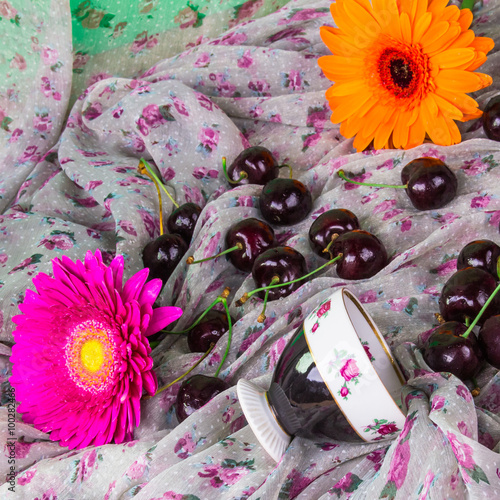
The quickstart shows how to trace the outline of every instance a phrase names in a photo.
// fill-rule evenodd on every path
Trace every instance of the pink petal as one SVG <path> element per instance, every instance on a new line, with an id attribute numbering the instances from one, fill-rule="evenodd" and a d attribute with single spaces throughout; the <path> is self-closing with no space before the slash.
<path id="1" fill-rule="evenodd" d="M 129 302 L 135 299 L 139 296 L 146 281 L 149 273 L 149 268 L 144 268 L 129 279 L 126 283 L 122 293 L 122 299 L 124 303 Z"/>
<path id="2" fill-rule="evenodd" d="M 164 307 L 160 307 L 153 310 L 153 315 L 150 322 L 148 327 L 144 335 L 148 336 L 153 334 L 164 328 L 169 324 L 175 321 L 181 316 L 183 312 L 181 308 L 175 307 L 168 306 Z"/>
<path id="3" fill-rule="evenodd" d="M 161 290 L 162 286 L 162 281 L 159 279 L 154 279 L 149 282 L 145 284 L 137 300 L 142 307 L 145 303 L 153 304 Z"/>
<path id="4" fill-rule="evenodd" d="M 147 393 L 151 395 L 152 395 L 156 392 L 158 384 L 157 385 L 157 380 L 155 372 L 153 370 L 146 372 L 143 373 L 143 386 Z"/>

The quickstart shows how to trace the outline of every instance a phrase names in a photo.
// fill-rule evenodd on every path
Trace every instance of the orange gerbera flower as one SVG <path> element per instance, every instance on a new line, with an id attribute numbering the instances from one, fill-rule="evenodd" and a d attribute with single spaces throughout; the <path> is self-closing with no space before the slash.
<path id="1" fill-rule="evenodd" d="M 394 147 L 408 149 L 422 144 L 427 136 L 436 144 L 449 145 L 459 143 L 462 137 L 454 120 L 466 121 L 481 116 L 477 102 L 466 94 L 491 85 L 492 79 L 489 75 L 473 72 L 486 61 L 486 55 L 494 46 L 493 39 L 477 36 L 469 29 L 473 16 L 469 9 L 460 10 L 456 5 L 447 6 L 448 0 L 371 0 L 337 0 L 330 8 L 337 28 L 322 26 L 320 30 L 321 38 L 334 55 L 321 57 L 318 62 L 326 77 L 335 82 L 325 93 L 333 113 L 331 119 L 333 123 L 341 123 L 340 132 L 347 138 L 356 136 L 354 145 L 358 151 L 364 150 L 373 139 L 375 149 Z"/>

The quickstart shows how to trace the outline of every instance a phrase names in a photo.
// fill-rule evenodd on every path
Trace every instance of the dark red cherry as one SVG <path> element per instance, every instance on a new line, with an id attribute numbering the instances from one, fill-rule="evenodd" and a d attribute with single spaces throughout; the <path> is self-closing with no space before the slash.
<path id="1" fill-rule="evenodd" d="M 354 230 L 342 234 L 335 240 L 332 246 L 332 254 L 334 257 L 342 253 L 342 258 L 336 263 L 336 271 L 339 277 L 343 279 L 354 280 L 364 279 L 372 277 L 387 265 L 388 261 L 388 256 L 384 245 L 375 235 L 363 230 Z"/>
<path id="2" fill-rule="evenodd" d="M 150 269 L 148 279 L 159 278 L 165 283 L 168 279 L 188 249 L 188 246 L 182 237 L 176 234 L 164 234 L 155 240 L 150 242 L 144 247 L 142 257 L 144 266 Z"/>
<path id="3" fill-rule="evenodd" d="M 263 185 L 273 179 L 278 177 L 279 173 L 279 167 L 277 162 L 270 151 L 264 147 L 260 146 L 252 146 L 242 151 L 231 164 L 227 170 L 228 177 L 237 185 L 250 184 L 256 184 Z M 246 172 L 246 177 L 241 178 L 241 172 Z"/>
<path id="4" fill-rule="evenodd" d="M 189 350 L 192 352 L 205 352 L 209 350 L 212 343 L 216 344 L 220 337 L 221 337 L 229 330 L 229 326 L 226 312 L 212 309 L 204 316 L 202 321 L 192 328 L 188 333 L 187 338 Z M 232 324 L 234 324 L 234 320 L 232 319 Z"/>
<path id="5" fill-rule="evenodd" d="M 488 138 L 496 141 L 500 141 L 500 96 L 497 96 L 491 99 L 490 99 L 483 113 L 482 119 L 484 132 Z"/>
<path id="6" fill-rule="evenodd" d="M 479 331 L 477 340 L 487 362 L 496 368 L 500 370 L 500 315 L 495 315 L 487 319 Z"/>
<path id="7" fill-rule="evenodd" d="M 252 275 L 257 288 L 269 286 L 274 276 L 279 278 L 278 284 L 286 283 L 297 279 L 307 274 L 307 268 L 305 259 L 302 254 L 290 247 L 286 246 L 280 246 L 267 250 L 257 257 L 252 268 Z M 302 285 L 304 280 L 284 286 L 269 290 L 268 300 L 275 300 L 287 296 Z M 265 292 L 263 291 L 257 293 L 261 298 L 265 298 Z"/>
<path id="8" fill-rule="evenodd" d="M 405 190 L 412 204 L 419 210 L 427 210 L 440 208 L 448 204 L 456 196 L 458 183 L 455 174 L 439 159 L 427 157 L 423 157 L 414 160 L 407 164 L 403 169 L 401 173 L 401 180 L 407 187 Z"/>
<path id="9" fill-rule="evenodd" d="M 250 218 L 242 220 L 231 227 L 226 234 L 226 244 L 227 248 L 232 248 L 238 244 L 242 244 L 242 249 L 233 251 L 228 254 L 228 258 L 236 268 L 246 272 L 251 272 L 253 264 L 258 255 L 259 255 L 276 244 L 274 230 L 267 223 L 255 218 Z"/>
<path id="10" fill-rule="evenodd" d="M 178 421 L 181 422 L 216 396 L 230 387 L 228 383 L 221 379 L 200 374 L 197 374 L 185 380 L 180 387 L 176 400 L 175 409 Z"/>
<path id="11" fill-rule="evenodd" d="M 305 219 L 311 210 L 312 206 L 312 196 L 308 188 L 301 182 L 295 179 L 283 178 L 279 178 L 269 181 L 263 188 L 259 200 L 259 204 L 261 212 L 265 220 L 271 223 L 279 225 L 289 225 L 297 223 Z"/>
<path id="12" fill-rule="evenodd" d="M 437 327 L 432 333 L 424 345 L 422 352 L 425 361 L 431 369 L 437 372 L 450 372 L 459 378 L 463 381 L 473 378 L 479 369 L 483 359 L 483 355 L 474 334 L 471 332 L 467 338 L 462 337 L 467 328 L 464 324 L 456 321 L 449 321 Z"/>
<path id="13" fill-rule="evenodd" d="M 171 213 L 167 220 L 167 227 L 169 232 L 180 235 L 188 245 L 191 243 L 193 232 L 202 209 L 199 205 L 189 202 L 191 203 L 186 203 L 180 206 Z"/>
<path id="14" fill-rule="evenodd" d="M 462 269 L 466 267 L 475 267 L 483 269 L 493 275 L 495 279 L 498 279 L 497 272 L 497 261 L 500 256 L 500 246 L 490 240 L 474 240 L 462 248 L 457 260 L 457 269 Z"/>
<path id="15" fill-rule="evenodd" d="M 330 243 L 333 235 L 338 235 L 360 228 L 359 222 L 355 214 L 348 210 L 344 209 L 331 209 L 321 214 L 312 224 L 309 230 L 309 239 L 311 247 L 316 254 L 328 260 L 331 259 L 330 253 L 324 251 Z"/>
<path id="16" fill-rule="evenodd" d="M 457 321 L 465 323 L 467 318 L 473 320 L 477 315 L 485 303 L 496 287 L 496 280 L 490 273 L 482 269 L 473 267 L 467 267 L 456 272 L 450 277 L 443 287 L 439 300 L 440 313 L 446 321 Z M 479 320 L 478 324 L 483 324 L 486 319 L 498 313 L 500 304 L 499 296 L 497 294 Z"/>

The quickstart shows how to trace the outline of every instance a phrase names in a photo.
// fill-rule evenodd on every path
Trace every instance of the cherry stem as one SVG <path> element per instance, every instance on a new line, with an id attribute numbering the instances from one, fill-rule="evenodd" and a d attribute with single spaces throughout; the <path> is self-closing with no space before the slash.
<path id="1" fill-rule="evenodd" d="M 226 297 L 220 299 L 223 304 L 226 312 L 228 323 L 228 339 L 226 349 L 223 356 L 221 361 L 216 371 L 214 377 L 218 377 L 220 371 L 226 359 L 230 349 L 232 338 L 232 323 L 228 307 Z"/>
<path id="2" fill-rule="evenodd" d="M 269 288 L 267 288 L 265 294 L 264 302 L 262 311 L 257 320 L 260 324 L 264 322 L 266 318 L 265 313 L 267 305 L 269 292 Z M 269 285 L 273 285 L 279 283 L 280 279 L 279 276 L 274 275 Z"/>
<path id="3" fill-rule="evenodd" d="M 345 176 L 345 172 L 343 170 L 339 170 L 338 172 L 338 176 L 342 178 L 345 181 L 354 184 L 364 186 L 376 187 L 387 188 L 396 188 L 405 189 L 408 187 L 407 184 L 403 185 L 393 185 L 385 184 L 369 183 L 365 183 L 351 180 Z"/>
<path id="4" fill-rule="evenodd" d="M 475 0 L 463 0 L 461 4 L 460 9 L 463 9 L 467 8 L 471 10 L 471 12 L 475 4 Z"/>
<path id="5" fill-rule="evenodd" d="M 150 178 L 154 184 L 156 188 L 159 201 L 159 220 L 160 232 L 160 236 L 164 234 L 163 215 L 162 198 L 160 189 L 158 183 L 154 178 L 147 170 L 144 164 L 142 159 L 139 165 L 139 172 L 144 175 Z"/>
<path id="6" fill-rule="evenodd" d="M 344 254 L 340 253 L 337 256 L 313 271 L 301 277 L 291 281 L 274 285 L 269 285 L 265 287 L 259 288 L 246 293 L 239 299 L 240 304 L 245 302 L 252 296 L 258 292 L 276 288 L 281 287 L 292 284 L 305 279 L 318 272 L 326 267 L 342 258 Z"/>
<path id="7" fill-rule="evenodd" d="M 157 390 L 154 396 L 158 395 L 158 394 L 167 389 L 182 379 L 198 366 L 211 352 L 216 344 L 212 343 L 211 343 L 210 347 L 196 363 L 185 372 L 177 378 L 168 384 Z M 149 398 L 153 396 L 145 396 L 144 399 L 148 399 Z"/>
<path id="8" fill-rule="evenodd" d="M 195 261 L 193 256 L 189 256 L 186 260 L 186 264 L 190 265 L 195 264 L 201 263 L 207 261 L 212 260 L 221 256 L 237 250 L 243 250 L 243 245 L 240 241 L 236 245 L 230 248 L 223 251 L 216 255 Z"/>
<path id="9" fill-rule="evenodd" d="M 469 327 L 470 325 L 470 317 L 466 316 L 465 319 L 465 321 L 464 322 L 466 327 Z"/>
<path id="10" fill-rule="evenodd" d="M 172 196 L 168 191 L 165 186 L 162 182 L 158 177 L 146 160 L 142 158 L 141 157 L 139 167 L 141 170 L 141 164 L 145 167 L 149 174 L 156 180 L 158 184 L 163 190 L 167 195 L 170 200 L 176 208 L 180 208 L 179 207 L 178 203 L 176 203 Z"/>
<path id="11" fill-rule="evenodd" d="M 339 234 L 338 233 L 334 233 L 333 235 L 332 233 L 331 239 L 328 245 L 321 251 L 324 253 L 328 253 L 330 254 L 330 258 L 333 259 L 333 256 L 330 250 L 330 249 L 334 242 L 339 236 Z"/>
<path id="12" fill-rule="evenodd" d="M 189 332 L 193 328 L 198 325 L 210 310 L 217 304 L 223 302 L 228 296 L 230 292 L 230 288 L 226 287 L 220 296 L 217 297 L 200 316 L 190 327 L 184 330 L 177 332 L 169 331 L 165 330 L 161 330 L 162 333 L 175 334 L 184 334 Z"/>
<path id="13" fill-rule="evenodd" d="M 240 171 L 240 178 L 236 181 L 231 180 L 227 172 L 226 165 L 226 157 L 222 157 L 222 163 L 223 171 L 227 181 L 231 184 L 237 184 L 240 182 L 244 179 L 248 178 L 248 174 L 244 171 Z"/>
<path id="14" fill-rule="evenodd" d="M 285 168 L 285 167 L 289 169 L 289 178 L 292 179 L 293 179 L 293 171 L 291 166 L 287 164 L 282 164 L 284 165 L 281 165 L 277 168 Z"/>
<path id="15" fill-rule="evenodd" d="M 500 284 L 499 284 L 489 297 L 475 318 L 464 333 L 464 334 L 460 335 L 464 338 L 467 338 L 472 330 L 479 320 L 484 312 L 495 296 L 500 289 Z"/>

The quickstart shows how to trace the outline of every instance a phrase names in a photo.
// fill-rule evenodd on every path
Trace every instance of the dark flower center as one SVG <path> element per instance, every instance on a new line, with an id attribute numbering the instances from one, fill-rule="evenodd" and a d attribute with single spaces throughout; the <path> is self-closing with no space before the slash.
<path id="1" fill-rule="evenodd" d="M 410 86 L 413 78 L 413 72 L 409 64 L 402 58 L 394 59 L 390 62 L 390 72 L 394 82 L 396 85 L 404 89 Z"/>
<path id="2" fill-rule="evenodd" d="M 422 86 L 427 72 L 427 61 L 424 55 L 416 48 L 408 46 L 400 46 L 398 47 L 386 47 L 381 53 L 377 62 L 377 69 L 380 85 L 394 97 L 399 98 L 409 98 L 416 97 L 417 94 L 425 92 L 425 90 Z"/>

